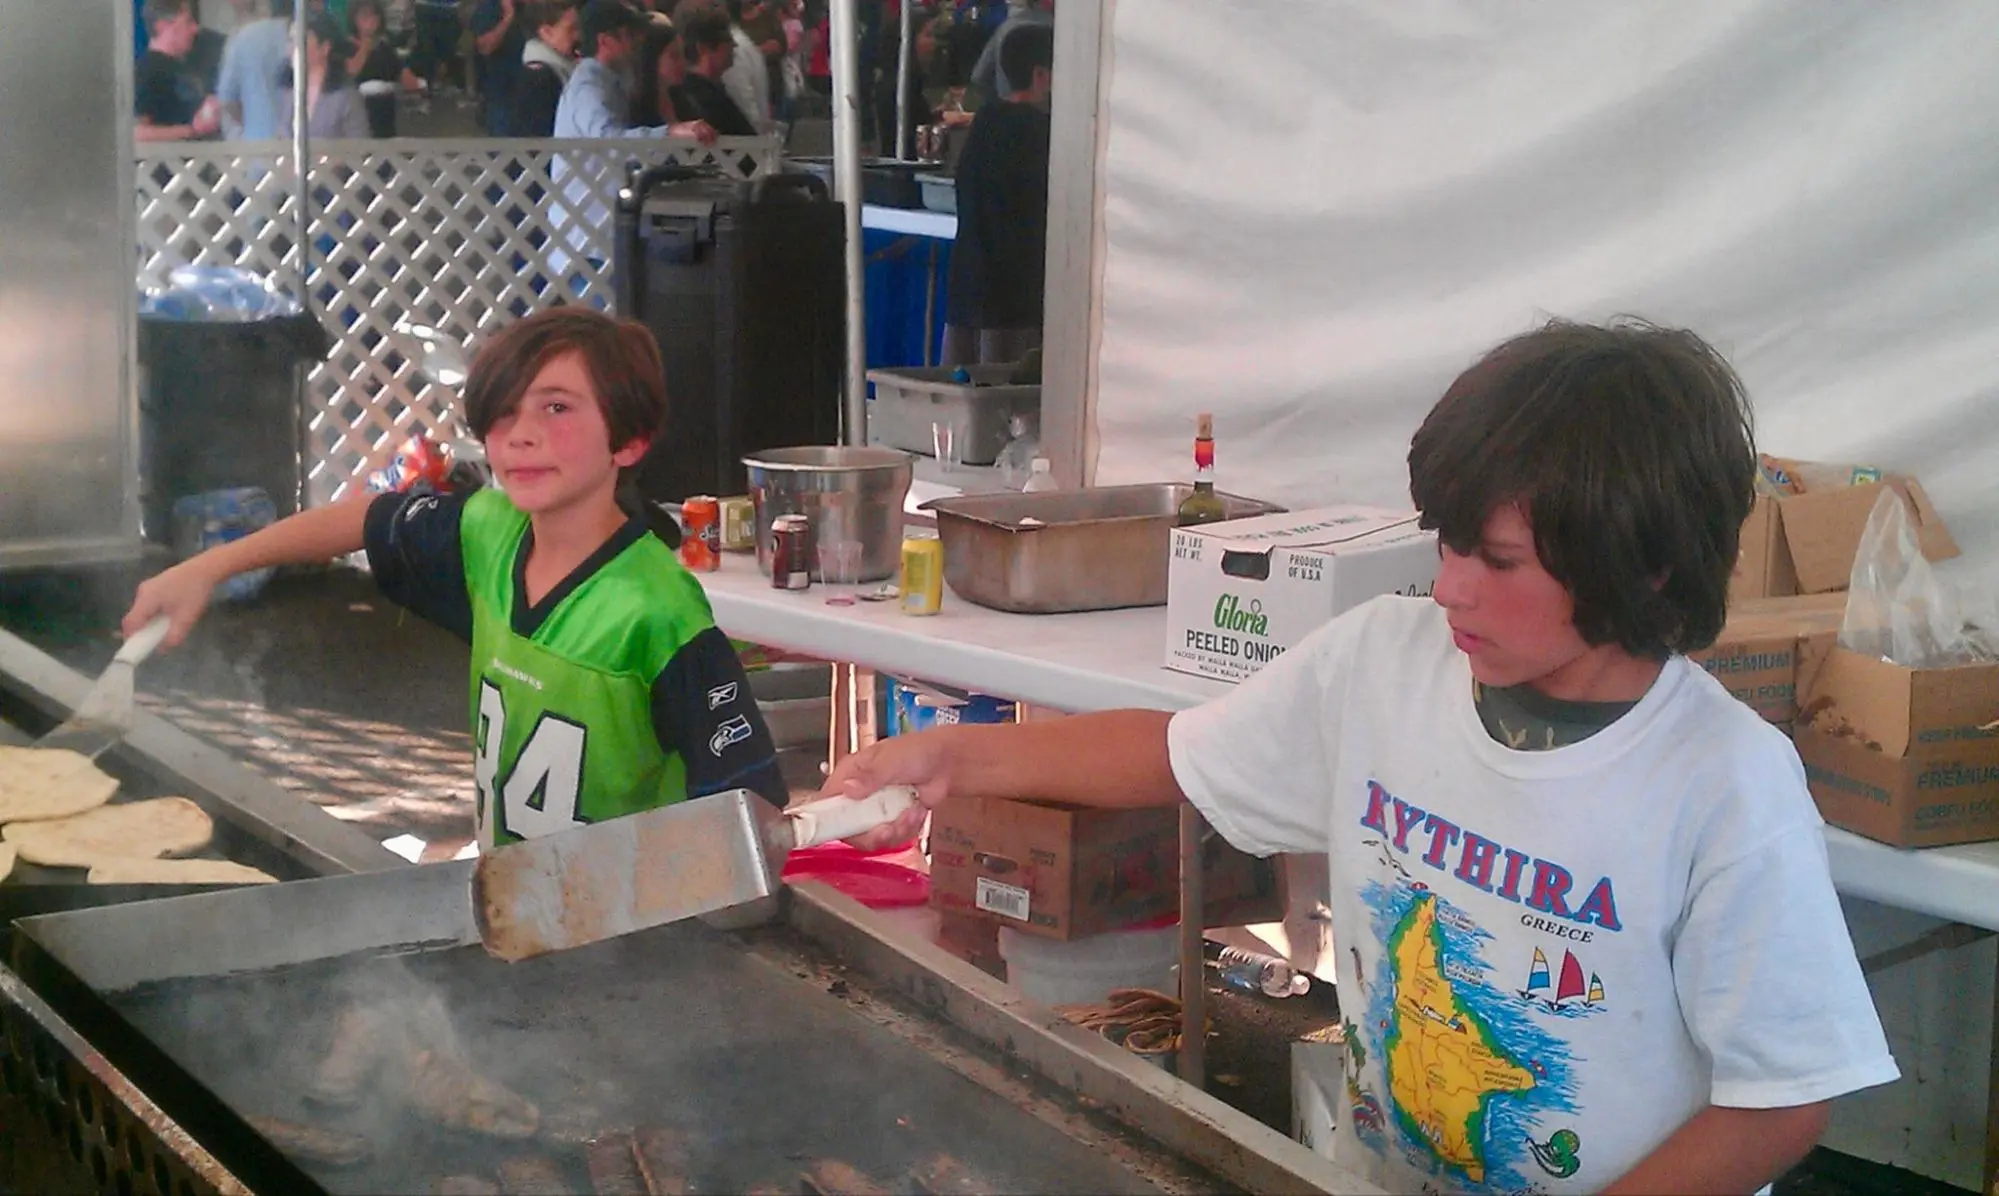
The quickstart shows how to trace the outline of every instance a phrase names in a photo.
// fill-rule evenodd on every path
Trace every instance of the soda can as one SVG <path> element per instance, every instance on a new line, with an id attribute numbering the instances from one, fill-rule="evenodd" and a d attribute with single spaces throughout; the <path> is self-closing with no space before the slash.
<path id="1" fill-rule="evenodd" d="M 804 590 L 810 588 L 813 553 L 810 521 L 806 515 L 781 515 L 773 520 L 770 581 L 773 588 L 783 590 Z"/>
<path id="2" fill-rule="evenodd" d="M 754 551 L 756 544 L 756 520 L 754 504 L 748 496 L 720 499 L 721 548 L 726 551 Z"/>
<path id="3" fill-rule="evenodd" d="M 903 540 L 901 556 L 900 599 L 902 613 L 910 615 L 934 615 L 940 613 L 943 590 L 943 552 L 941 542 L 933 535 L 911 534 Z"/>
<path id="4" fill-rule="evenodd" d="M 680 547 L 680 557 L 684 566 L 694 572 L 714 572 L 720 569 L 720 508 L 717 500 L 709 496 L 694 496 L 683 501 L 681 514 L 683 537 Z"/>

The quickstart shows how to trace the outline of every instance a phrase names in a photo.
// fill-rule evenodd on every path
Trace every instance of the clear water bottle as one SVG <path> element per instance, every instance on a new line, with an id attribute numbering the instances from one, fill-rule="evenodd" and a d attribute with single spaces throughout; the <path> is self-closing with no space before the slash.
<path id="1" fill-rule="evenodd" d="M 1029 478 L 1023 486 L 1023 492 L 1030 493 L 1053 491 L 1059 487 L 1052 475 L 1050 463 L 1046 458 L 1037 457 L 1032 460 Z"/>
<path id="2" fill-rule="evenodd" d="M 1240 991 L 1277 998 L 1301 995 L 1309 990 L 1311 983 L 1309 975 L 1294 970 L 1286 961 L 1266 954 L 1225 946 L 1220 952 L 1218 962 L 1221 978 L 1225 984 Z"/>

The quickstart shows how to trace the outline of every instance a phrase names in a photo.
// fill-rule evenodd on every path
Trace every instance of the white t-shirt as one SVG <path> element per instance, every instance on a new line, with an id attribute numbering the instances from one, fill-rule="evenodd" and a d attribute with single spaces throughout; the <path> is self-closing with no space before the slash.
<path id="1" fill-rule="evenodd" d="M 1791 745 L 1702 671 L 1676 656 L 1631 712 L 1587 740 L 1548 752 L 1517 752 L 1492 741 L 1475 712 L 1469 664 L 1452 644 L 1441 609 L 1427 600 L 1380 598 L 1336 619 L 1222 699 L 1174 717 L 1167 736 L 1174 775 L 1191 800 L 1230 842 L 1251 853 L 1330 851 L 1340 1001 L 1348 1031 L 1347 1099 L 1335 1140 L 1338 1159 L 1389 1191 L 1586 1192 L 1609 1185 L 1706 1105 L 1757 1108 L 1805 1105 L 1897 1078 L 1830 881 L 1820 822 Z"/>

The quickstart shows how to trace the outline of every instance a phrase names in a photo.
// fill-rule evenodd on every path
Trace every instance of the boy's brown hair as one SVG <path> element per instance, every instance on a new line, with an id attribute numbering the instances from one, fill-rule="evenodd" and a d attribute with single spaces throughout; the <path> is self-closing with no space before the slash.
<path id="1" fill-rule="evenodd" d="M 559 307 L 533 314 L 506 327 L 479 349 L 470 367 L 464 394 L 467 425 L 482 443 L 500 419 L 513 412 L 540 371 L 554 358 L 570 351 L 581 355 L 608 429 L 611 449 L 616 452 L 637 438 L 657 439 L 668 411 L 661 355 L 654 337 L 644 325 L 581 307 Z"/>
<path id="2" fill-rule="evenodd" d="M 1577 632 L 1591 645 L 1615 644 L 1634 655 L 1655 658 L 1707 648 L 1721 632 L 1742 524 L 1751 509 L 1756 468 L 1750 412 L 1740 381 L 1724 358 L 1694 333 L 1626 319 L 1602 327 L 1557 321 L 1499 345 L 1454 381 L 1414 435 L 1408 456 L 1412 495 L 1424 528 L 1436 530 L 1443 545 L 1463 555 L 1476 551 L 1494 509 L 1517 504 L 1533 529 L 1539 562 L 1570 593 Z"/>

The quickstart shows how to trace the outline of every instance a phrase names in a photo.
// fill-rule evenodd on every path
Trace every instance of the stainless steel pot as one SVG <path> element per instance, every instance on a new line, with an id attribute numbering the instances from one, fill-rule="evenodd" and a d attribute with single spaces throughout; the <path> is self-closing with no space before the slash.
<path id="1" fill-rule="evenodd" d="M 878 447 L 809 446 L 769 450 L 743 457 L 757 522 L 757 554 L 760 570 L 770 573 L 771 525 L 777 516 L 798 513 L 811 518 L 815 546 L 850 540 L 861 544 L 857 582 L 879 581 L 896 576 L 899 566 L 905 500 L 913 478 L 913 457 L 906 452 Z M 813 580 L 824 580 L 815 555 L 812 571 Z"/>

